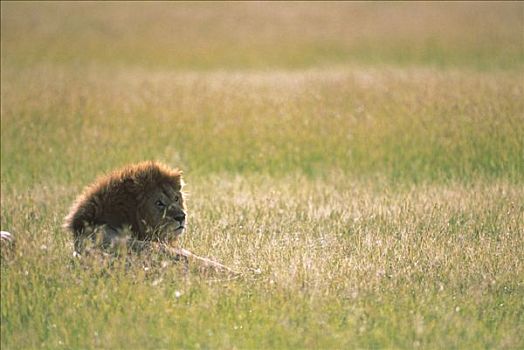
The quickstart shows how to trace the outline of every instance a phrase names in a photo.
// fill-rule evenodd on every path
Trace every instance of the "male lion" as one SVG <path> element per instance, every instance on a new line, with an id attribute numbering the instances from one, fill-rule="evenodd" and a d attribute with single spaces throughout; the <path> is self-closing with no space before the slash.
<path id="1" fill-rule="evenodd" d="M 125 167 L 99 179 L 85 189 L 83 193 L 77 198 L 65 220 L 64 227 L 73 232 L 75 243 L 75 251 L 79 253 L 84 250 L 86 241 L 105 248 L 126 245 L 127 248 L 142 249 L 152 242 L 168 243 L 174 240 L 185 231 L 186 215 L 184 201 L 182 173 L 179 169 L 171 169 L 165 165 L 153 161 L 149 161 Z"/>
<path id="2" fill-rule="evenodd" d="M 136 251 L 157 247 L 162 251 L 178 260 L 182 258 L 187 262 L 192 259 L 206 268 L 236 274 L 233 270 L 215 261 L 194 254 L 182 248 L 174 249 L 165 244 L 172 242 L 186 230 L 186 211 L 182 189 L 184 184 L 181 171 L 153 161 L 149 161 L 125 167 L 99 179 L 85 189 L 72 206 L 69 213 L 66 217 L 64 227 L 73 232 L 76 252 L 81 253 L 86 249 L 86 243 L 102 248 L 130 249 Z"/>

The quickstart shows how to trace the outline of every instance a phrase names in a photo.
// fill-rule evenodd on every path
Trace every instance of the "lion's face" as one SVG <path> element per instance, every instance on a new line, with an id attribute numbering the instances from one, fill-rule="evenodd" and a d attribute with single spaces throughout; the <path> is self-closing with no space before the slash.
<path id="1" fill-rule="evenodd" d="M 180 190 L 168 185 L 159 185 L 147 194 L 143 208 L 142 219 L 147 226 L 154 239 L 162 241 L 170 241 L 175 239 L 185 231 L 186 225 L 186 215 L 183 194 Z"/>

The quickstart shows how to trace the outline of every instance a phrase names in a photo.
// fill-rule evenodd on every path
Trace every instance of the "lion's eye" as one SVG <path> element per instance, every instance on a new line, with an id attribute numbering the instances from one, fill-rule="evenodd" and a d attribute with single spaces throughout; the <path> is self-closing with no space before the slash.
<path id="1" fill-rule="evenodd" d="M 177 195 L 175 195 L 174 200 L 176 202 L 180 201 L 179 200 L 179 196 Z"/>
<path id="2" fill-rule="evenodd" d="M 156 203 L 156 205 L 160 208 L 164 208 L 165 206 L 165 205 L 161 200 L 157 200 Z"/>

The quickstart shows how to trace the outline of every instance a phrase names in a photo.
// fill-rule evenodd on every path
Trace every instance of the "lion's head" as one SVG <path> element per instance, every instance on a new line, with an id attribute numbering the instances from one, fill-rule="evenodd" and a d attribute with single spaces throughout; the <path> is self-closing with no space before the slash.
<path id="1" fill-rule="evenodd" d="M 169 241 L 177 237 L 183 233 L 186 227 L 186 215 L 184 203 L 184 195 L 181 189 L 181 182 L 176 183 L 158 183 L 147 191 L 140 204 L 137 209 L 137 213 L 141 225 L 144 225 L 143 229 L 151 235 L 151 239 L 163 241 Z"/>
<path id="2" fill-rule="evenodd" d="M 177 169 L 172 169 L 160 163 L 151 161 L 128 166 L 99 179 L 82 193 L 73 205 L 66 219 L 65 227 L 74 232 L 75 240 L 83 237 L 94 228 L 103 227 L 107 231 L 117 231 L 130 227 L 134 238 L 140 240 L 172 241 L 185 231 L 187 221 L 184 200 L 182 172 Z"/>

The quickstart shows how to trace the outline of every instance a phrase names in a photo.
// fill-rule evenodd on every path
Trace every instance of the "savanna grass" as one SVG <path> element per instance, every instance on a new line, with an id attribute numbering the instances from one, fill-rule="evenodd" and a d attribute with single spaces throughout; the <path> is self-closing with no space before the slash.
<path id="1" fill-rule="evenodd" d="M 236 280 L 193 272 L 186 274 L 172 265 L 150 269 L 139 263 L 125 269 L 124 262 L 118 261 L 111 267 L 97 263 L 79 262 L 71 257 L 72 244 L 57 226 L 67 205 L 60 199 L 70 197 L 65 190 L 55 189 L 35 199 L 30 192 L 3 198 L 3 218 L 19 236 L 16 259 L 2 265 L 2 343 L 7 348 L 105 347 L 117 348 L 123 345 L 140 348 L 174 347 L 271 348 L 421 347 L 426 348 L 474 347 L 519 348 L 523 343 L 517 326 L 522 322 L 523 231 L 523 189 L 504 182 L 413 186 L 399 190 L 385 184 L 348 181 L 345 177 L 335 176 L 328 180 L 315 180 L 294 176 L 277 181 L 268 177 L 233 177 L 226 175 L 204 178 L 191 184 L 191 226 L 181 244 L 199 254 L 211 256 L 244 273 Z"/>
<path id="2" fill-rule="evenodd" d="M 519 3 L 371 3 L 287 4 L 239 3 L 2 3 L 1 150 L 1 228 L 16 236 L 16 250 L 1 250 L 1 349 L 56 348 L 425 348 L 523 348 L 524 268 L 524 162 L 523 5 Z M 188 184 L 189 228 L 180 245 L 200 255 L 212 257 L 243 273 L 237 278 L 182 269 L 155 256 L 126 259 L 72 258 L 72 238 L 61 229 L 63 218 L 77 193 L 98 175 L 125 164 L 153 158 L 184 169 Z"/>
<path id="3" fill-rule="evenodd" d="M 145 159 L 156 158 L 181 167 L 196 176 L 215 172 L 283 174 L 299 172 L 314 176 L 327 176 L 331 170 L 339 170 L 351 176 L 384 176 L 395 181 L 468 181 L 480 178 L 501 178 L 522 183 L 524 172 L 523 152 L 524 146 L 524 93 L 521 77 L 510 73 L 482 73 L 442 72 L 429 69 L 381 69 L 357 68 L 296 72 L 192 73 L 146 72 L 138 70 L 102 71 L 95 69 L 80 72 L 61 68 L 42 67 L 19 71 L 4 70 L 2 131 L 3 177 L 8 190 L 11 186 L 47 182 L 50 177 L 61 183 L 83 185 L 102 170 L 107 171 L 116 166 Z"/>
<path id="4" fill-rule="evenodd" d="M 78 67 L 95 63 L 111 68 L 136 66 L 152 69 L 159 67 L 181 70 L 252 69 L 292 69 L 343 64 L 402 65 L 429 65 L 437 67 L 457 67 L 481 70 L 518 69 L 523 67 L 524 51 L 522 37 L 524 15 L 522 4 L 517 2 L 438 3 L 434 2 L 406 3 L 210 3 L 101 3 L 97 4 L 48 2 L 43 3 L 5 2 L 2 6 L 2 46 L 5 53 L 2 63 L 18 67 L 31 66 L 49 63 Z"/>

